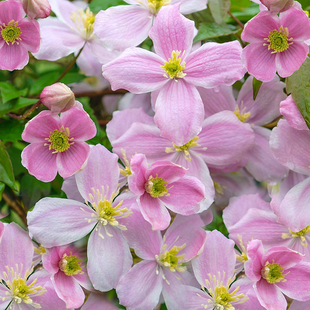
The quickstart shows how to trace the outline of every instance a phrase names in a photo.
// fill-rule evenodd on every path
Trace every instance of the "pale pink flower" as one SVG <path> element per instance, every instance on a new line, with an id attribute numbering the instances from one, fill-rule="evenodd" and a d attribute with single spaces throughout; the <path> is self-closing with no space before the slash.
<path id="1" fill-rule="evenodd" d="M 22 0 L 23 7 L 25 12 L 26 12 L 27 16 L 33 19 L 36 18 L 45 18 L 49 16 L 50 15 L 51 7 L 48 1 L 49 0 Z"/>
<path id="2" fill-rule="evenodd" d="M 141 154 L 136 154 L 131 160 L 131 164 L 130 168 L 132 173 L 128 178 L 129 189 L 138 197 L 137 200 L 140 210 L 145 220 L 149 222 L 154 230 L 165 230 L 169 225 L 171 218 L 167 208 L 177 214 L 188 215 L 199 212 L 199 202 L 204 198 L 205 192 L 203 184 L 195 177 L 186 176 L 186 169 L 169 161 L 157 161 L 148 167 L 146 156 Z"/>
<path id="3" fill-rule="evenodd" d="M 291 8 L 294 4 L 294 0 L 261 0 L 260 2 L 265 6 L 266 6 L 271 13 L 278 14 L 278 13 L 286 11 Z"/>
<path id="4" fill-rule="evenodd" d="M 96 293 L 91 293 L 87 299 L 87 300 L 81 309 L 82 310 L 119 310 L 119 308 L 112 304 L 112 302 L 108 300 L 103 296 Z"/>
<path id="5" fill-rule="evenodd" d="M 60 247 L 54 247 L 46 250 L 46 253 L 42 257 L 43 266 L 48 273 L 52 275 L 51 280 L 54 285 L 57 294 L 66 304 L 67 308 L 78 308 L 84 303 L 85 295 L 82 288 L 83 287 L 89 290 L 92 289 L 90 282 L 87 275 L 85 265 L 84 267 L 85 260 L 79 251 L 71 245 Z"/>
<path id="6" fill-rule="evenodd" d="M 8 70 L 23 69 L 26 64 L 28 63 L 29 59 L 28 51 L 34 53 L 38 51 L 40 46 L 40 34 L 39 25 L 37 21 L 25 17 L 25 13 L 21 3 L 12 0 L 0 2 L 0 70 Z"/>
<path id="7" fill-rule="evenodd" d="M 262 306 L 269 310 L 285 310 L 287 307 L 287 303 L 283 293 L 290 298 L 302 301 L 310 300 L 310 263 L 301 262 L 304 257 L 299 253 L 284 247 L 274 247 L 265 252 L 261 240 L 252 240 L 247 247 L 247 255 L 248 259 L 245 263 L 245 273 L 249 279 L 254 282 L 254 289 L 259 300 Z"/>
<path id="8" fill-rule="evenodd" d="M 261 12 L 246 24 L 241 36 L 243 40 L 250 43 L 249 45 L 244 48 L 242 55 L 243 62 L 249 73 L 258 79 L 265 82 L 272 80 L 277 71 L 281 77 L 285 77 L 289 76 L 299 68 L 306 58 L 309 51 L 308 45 L 304 41 L 310 38 L 310 26 L 309 19 L 303 11 L 293 7 L 278 16 L 267 11 Z"/>
<path id="9" fill-rule="evenodd" d="M 54 114 L 50 111 L 42 111 L 35 117 L 26 124 L 22 137 L 26 141 L 30 143 L 22 152 L 22 164 L 28 169 L 29 173 L 33 175 L 38 179 L 45 182 L 51 182 L 56 176 L 57 172 L 64 178 L 71 176 L 79 170 L 85 165 L 90 152 L 90 147 L 85 141 L 95 136 L 96 132 L 96 128 L 94 123 L 90 118 L 86 112 L 77 108 L 72 108 L 68 111 L 63 113 L 59 116 Z"/>

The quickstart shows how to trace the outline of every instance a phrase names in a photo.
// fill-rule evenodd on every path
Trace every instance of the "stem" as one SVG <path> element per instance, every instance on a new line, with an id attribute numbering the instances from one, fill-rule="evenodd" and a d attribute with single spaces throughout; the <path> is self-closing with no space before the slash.
<path id="1" fill-rule="evenodd" d="M 244 29 L 244 26 L 242 22 L 237 18 L 229 11 L 228 12 L 228 13 L 235 22 L 243 29 Z"/>
<path id="2" fill-rule="evenodd" d="M 2 195 L 3 198 L 6 202 L 20 217 L 25 224 L 26 226 L 27 224 L 26 211 L 24 209 L 21 205 L 14 200 L 9 197 L 4 191 Z"/>
<path id="3" fill-rule="evenodd" d="M 114 91 L 110 89 L 103 89 L 105 90 L 87 91 L 83 92 L 79 92 L 75 93 L 75 97 L 77 98 L 84 97 L 95 97 L 105 95 L 113 95 L 124 94 L 128 92 L 127 90 L 121 89 Z"/>

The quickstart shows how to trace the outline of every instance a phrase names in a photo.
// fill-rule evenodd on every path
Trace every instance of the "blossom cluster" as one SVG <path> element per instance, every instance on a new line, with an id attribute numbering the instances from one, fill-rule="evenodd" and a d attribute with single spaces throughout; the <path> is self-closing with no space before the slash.
<path id="1" fill-rule="evenodd" d="M 126 0 L 126 5 L 113 6 L 94 14 L 85 2 L 62 0 L 5 0 L 0 2 L 0 70 L 31 70 L 35 61 L 61 62 L 73 52 L 73 61 L 56 82 L 45 87 L 27 117 L 38 106 L 42 106 L 25 125 L 21 137 L 25 142 L 21 151 L 21 165 L 41 184 L 60 181 L 61 194 L 38 198 L 26 212 L 22 204 L 6 199 L 25 219 L 25 230 L 0 213 L 0 280 L 0 310 L 63 309 L 97 310 L 101 309 L 116 310 L 119 304 L 130 310 L 159 310 L 163 302 L 168 310 L 287 310 L 310 309 L 310 177 L 309 124 L 293 93 L 289 95 L 288 81 L 309 59 L 310 19 L 299 3 L 288 0 L 257 0 L 261 11 L 247 22 L 235 39 L 223 42 L 195 41 L 198 29 L 192 17 L 198 11 L 213 10 L 208 0 Z M 110 87 L 109 94 L 103 97 L 106 109 L 113 115 L 104 125 L 108 144 L 94 142 L 100 128 L 95 114 L 89 115 L 89 106 L 75 99 L 79 92 L 104 90 Z M 89 82 L 94 76 L 100 85 L 95 86 L 84 82 L 66 85 L 60 81 L 75 64 Z M 0 159 L 0 181 L 9 186 L 7 179 L 1 179 L 3 164 Z M 304 88 L 310 93 L 309 73 Z"/>

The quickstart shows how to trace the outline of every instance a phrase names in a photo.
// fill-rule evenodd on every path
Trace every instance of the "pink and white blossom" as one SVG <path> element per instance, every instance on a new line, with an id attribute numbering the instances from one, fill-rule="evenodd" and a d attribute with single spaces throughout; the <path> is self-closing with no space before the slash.
<path id="1" fill-rule="evenodd" d="M 33 19 L 36 18 L 45 18 L 49 16 L 50 15 L 51 7 L 48 1 L 49 0 L 22 0 L 23 8 L 27 15 L 29 17 Z"/>

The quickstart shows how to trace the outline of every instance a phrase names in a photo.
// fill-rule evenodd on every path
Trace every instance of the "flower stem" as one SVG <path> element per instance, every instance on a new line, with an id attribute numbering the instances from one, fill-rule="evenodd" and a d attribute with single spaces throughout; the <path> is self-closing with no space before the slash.
<path id="1" fill-rule="evenodd" d="M 235 22 L 243 29 L 244 29 L 244 26 L 242 22 L 237 18 L 229 11 L 228 12 L 228 13 Z"/>

